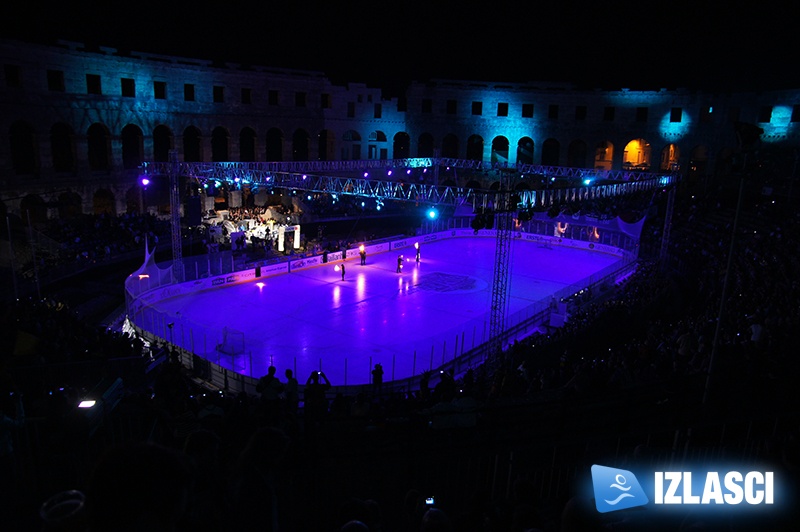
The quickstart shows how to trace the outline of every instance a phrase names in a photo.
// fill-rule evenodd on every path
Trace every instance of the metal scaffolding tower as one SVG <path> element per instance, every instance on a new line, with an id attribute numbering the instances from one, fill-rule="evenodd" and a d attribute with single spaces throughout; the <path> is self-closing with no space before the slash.
<path id="1" fill-rule="evenodd" d="M 502 354 L 503 342 L 506 321 L 507 301 L 510 270 L 510 262 L 509 258 L 513 225 L 513 217 L 517 205 L 511 205 L 510 194 L 506 193 L 499 193 L 496 199 L 495 229 L 496 235 L 496 243 L 490 320 L 489 357 L 498 357 Z"/>
<path id="2" fill-rule="evenodd" d="M 662 270 L 666 265 L 666 260 L 668 252 L 669 239 L 676 192 L 676 187 L 672 187 L 668 194 L 661 244 L 659 255 L 659 263 Z"/>
<path id="3" fill-rule="evenodd" d="M 181 206 L 179 185 L 181 168 L 177 158 L 177 151 L 172 149 L 169 153 L 169 165 L 167 168 L 167 173 L 169 180 L 170 213 L 171 217 L 171 236 L 173 264 L 172 271 L 173 276 L 176 282 L 181 282 L 185 279 L 182 264 L 182 239 L 180 218 Z"/>

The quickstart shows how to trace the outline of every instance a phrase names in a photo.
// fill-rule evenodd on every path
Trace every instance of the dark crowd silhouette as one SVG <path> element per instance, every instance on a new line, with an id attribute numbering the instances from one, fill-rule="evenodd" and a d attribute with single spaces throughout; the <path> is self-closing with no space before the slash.
<path id="1" fill-rule="evenodd" d="M 229 393 L 202 380 L 165 345 L 147 345 L 134 335 L 88 324 L 57 298 L 26 298 L 5 307 L 0 412 L 1 513 L 13 529 L 65 530 L 246 531 L 426 531 L 721 530 L 790 530 L 796 522 L 793 508 L 710 520 L 687 510 L 653 523 L 644 513 L 597 514 L 585 489 L 588 467 L 594 463 L 649 467 L 683 459 L 720 458 L 773 467 L 787 492 L 797 486 L 800 426 L 793 399 L 798 367 L 793 335 L 799 324 L 800 221 L 794 211 L 756 197 L 736 217 L 735 196 L 724 189 L 684 186 L 677 196 L 668 256 L 659 262 L 644 256 L 635 272 L 615 285 L 604 286 L 569 301 L 569 320 L 561 327 L 542 327 L 538 333 L 515 342 L 501 355 L 456 376 L 447 371 L 425 372 L 415 388 L 401 390 L 384 381 L 382 368 L 375 366 L 371 385 L 345 389 L 318 372 L 296 377 L 289 368 L 273 367 L 259 381 L 257 394 Z M 122 375 L 125 387 L 112 411 L 100 415 L 74 407 L 97 384 Z M 664 219 L 654 215 L 643 237 L 658 243 Z M 124 228 L 132 221 L 109 222 Z"/>

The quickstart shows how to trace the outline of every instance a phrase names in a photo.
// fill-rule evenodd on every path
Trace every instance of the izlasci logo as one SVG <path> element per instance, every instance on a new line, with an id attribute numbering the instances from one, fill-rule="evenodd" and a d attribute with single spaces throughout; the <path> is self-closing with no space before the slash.
<path id="1" fill-rule="evenodd" d="M 649 500 L 634 474 L 630 471 L 598 465 L 593 465 L 591 469 L 596 508 L 599 512 L 604 513 L 640 506 L 648 504 Z"/>
<path id="2" fill-rule="evenodd" d="M 654 505 L 740 505 L 774 505 L 774 474 L 770 471 L 766 472 L 752 471 L 743 474 L 737 471 L 729 471 L 723 474 L 715 471 L 706 472 L 704 479 L 698 474 L 697 483 L 693 482 L 692 471 L 656 471 L 654 479 Z M 649 500 L 634 474 L 629 471 L 594 464 L 591 469 L 596 509 L 602 513 L 646 505 Z"/>

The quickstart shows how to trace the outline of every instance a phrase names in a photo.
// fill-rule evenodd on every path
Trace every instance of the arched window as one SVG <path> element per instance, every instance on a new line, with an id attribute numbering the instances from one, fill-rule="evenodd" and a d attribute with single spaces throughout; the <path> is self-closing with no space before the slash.
<path id="1" fill-rule="evenodd" d="M 23 222 L 27 223 L 29 219 L 32 224 L 42 224 L 47 222 L 47 207 L 46 203 L 39 195 L 33 194 L 29 194 L 22 199 L 20 203 L 20 209 Z"/>
<path id="2" fill-rule="evenodd" d="M 542 165 L 547 166 L 558 166 L 559 164 L 560 143 L 556 140 L 551 138 L 544 141 L 542 148 Z"/>
<path id="3" fill-rule="evenodd" d="M 266 132 L 266 161 L 275 162 L 279 162 L 283 161 L 283 134 L 278 128 L 272 128 Z"/>
<path id="4" fill-rule="evenodd" d="M 15 174 L 20 175 L 33 174 L 39 171 L 38 152 L 36 142 L 35 133 L 31 125 L 25 122 L 19 121 L 12 124 L 10 128 L 10 145 L 12 164 Z"/>
<path id="5" fill-rule="evenodd" d="M 173 138 L 172 133 L 168 127 L 164 125 L 158 125 L 153 132 L 153 157 L 155 162 L 167 162 L 169 159 L 169 153 L 173 148 Z"/>
<path id="6" fill-rule="evenodd" d="M 59 195 L 58 200 L 58 209 L 59 219 L 66 220 L 76 218 L 82 213 L 82 199 L 80 195 L 73 191 L 67 191 Z"/>
<path id="7" fill-rule="evenodd" d="M 74 173 L 76 169 L 74 134 L 71 128 L 67 125 L 63 123 L 58 123 L 52 126 L 50 136 L 53 168 L 56 173 Z"/>
<path id="8" fill-rule="evenodd" d="M 410 157 L 410 138 L 408 134 L 404 132 L 399 132 L 393 136 L 393 158 L 398 159 L 405 159 Z"/>
<path id="9" fill-rule="evenodd" d="M 123 128 L 121 136 L 122 144 L 122 151 L 123 167 L 126 169 L 133 169 L 140 166 L 143 159 L 142 155 L 143 151 L 143 135 L 141 130 L 137 125 L 129 124 Z"/>
<path id="10" fill-rule="evenodd" d="M 212 162 L 225 162 L 230 161 L 229 152 L 229 133 L 224 127 L 216 127 L 212 132 L 211 146 L 212 150 Z"/>
<path id="11" fill-rule="evenodd" d="M 319 133 L 318 140 L 318 160 L 328 161 L 335 156 L 335 135 L 329 130 L 323 130 Z"/>
<path id="12" fill-rule="evenodd" d="M 533 164 L 534 158 L 534 141 L 529 137 L 523 137 L 518 141 L 517 150 L 517 158 L 516 160 L 517 164 Z"/>
<path id="13" fill-rule="evenodd" d="M 201 133 L 199 129 L 193 126 L 188 126 L 183 133 L 183 158 L 185 162 L 202 162 L 203 160 L 201 137 Z"/>
<path id="14" fill-rule="evenodd" d="M 243 162 L 254 162 L 256 153 L 256 133 L 252 128 L 246 127 L 240 131 L 239 138 L 239 160 Z"/>
<path id="15" fill-rule="evenodd" d="M 429 133 L 424 133 L 420 135 L 418 140 L 417 157 L 433 157 L 434 153 L 434 141 L 433 136 Z"/>
<path id="16" fill-rule="evenodd" d="M 95 214 L 103 214 L 116 215 L 115 199 L 113 193 L 106 189 L 100 189 L 95 192 L 93 199 L 93 210 Z"/>
<path id="17" fill-rule="evenodd" d="M 343 143 L 341 160 L 361 160 L 361 136 L 356 130 L 348 130 L 343 134 L 342 139 Z"/>
<path id="18" fill-rule="evenodd" d="M 627 170 L 648 171 L 651 166 L 651 147 L 649 142 L 642 138 L 638 138 L 630 141 L 625 147 L 623 154 L 623 169 Z"/>
<path id="19" fill-rule="evenodd" d="M 595 169 L 604 170 L 611 170 L 614 153 L 614 145 L 607 141 L 602 141 L 595 146 L 594 167 Z"/>
<path id="20" fill-rule="evenodd" d="M 88 159 L 90 171 L 108 171 L 110 168 L 110 135 L 106 127 L 98 122 L 89 127 L 87 134 Z"/>
<path id="21" fill-rule="evenodd" d="M 567 166 L 574 168 L 585 168 L 587 159 L 587 147 L 586 143 L 580 140 L 574 140 L 568 145 L 567 156 Z"/>
<path id="22" fill-rule="evenodd" d="M 671 143 L 662 149 L 661 155 L 660 170 L 665 171 L 671 171 L 679 168 L 680 150 L 677 144 Z"/>
<path id="23" fill-rule="evenodd" d="M 483 138 L 477 135 L 473 135 L 468 138 L 467 143 L 467 148 L 466 159 L 474 161 L 483 161 L 483 155 L 484 145 Z"/>
<path id="24" fill-rule="evenodd" d="M 492 139 L 491 158 L 491 163 L 508 163 L 509 151 L 509 142 L 507 138 L 503 136 L 499 136 Z"/>
<path id="25" fill-rule="evenodd" d="M 308 133 L 302 129 L 297 129 L 293 135 L 292 142 L 292 156 L 294 161 L 309 161 L 309 150 L 310 138 Z"/>
<path id="26" fill-rule="evenodd" d="M 442 147 L 441 156 L 447 158 L 459 158 L 458 137 L 452 133 L 444 136 L 442 140 Z"/>

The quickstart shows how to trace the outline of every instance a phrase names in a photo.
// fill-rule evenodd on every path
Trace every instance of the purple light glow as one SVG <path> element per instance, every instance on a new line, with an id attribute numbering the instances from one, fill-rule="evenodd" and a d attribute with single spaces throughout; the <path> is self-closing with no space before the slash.
<path id="1" fill-rule="evenodd" d="M 295 369 L 303 377 L 322 366 L 333 383 L 368 384 L 372 375 L 357 368 L 371 368 L 376 361 L 393 370 L 397 379 L 417 374 L 423 369 L 438 369 L 443 351 L 448 363 L 453 357 L 456 335 L 467 350 L 479 344 L 490 302 L 495 243 L 493 238 L 467 237 L 426 242 L 426 264 L 414 267 L 413 260 L 404 256 L 417 240 L 407 239 L 407 248 L 391 252 L 372 252 L 366 266 L 348 271 L 348 282 L 330 283 L 341 276 L 341 263 L 302 268 L 290 274 L 269 274 L 270 290 L 266 295 L 260 289 L 267 284 L 263 278 L 185 294 L 153 302 L 153 312 L 180 315 L 181 324 L 175 323 L 175 342 L 200 356 L 240 373 L 256 376 L 265 374 L 269 365 Z M 575 284 L 620 260 L 615 255 L 568 249 L 558 255 L 531 242 L 515 241 L 508 315 L 515 314 L 566 286 Z M 244 336 L 244 353 L 221 358 L 215 348 L 222 340 L 224 326 Z M 429 354 L 433 348 L 437 354 L 434 360 L 415 360 L 414 351 Z M 149 315 L 143 317 L 143 323 L 159 323 Z M 181 326 L 195 333 L 180 337 Z M 399 254 L 402 250 L 401 274 L 397 273 Z"/>

